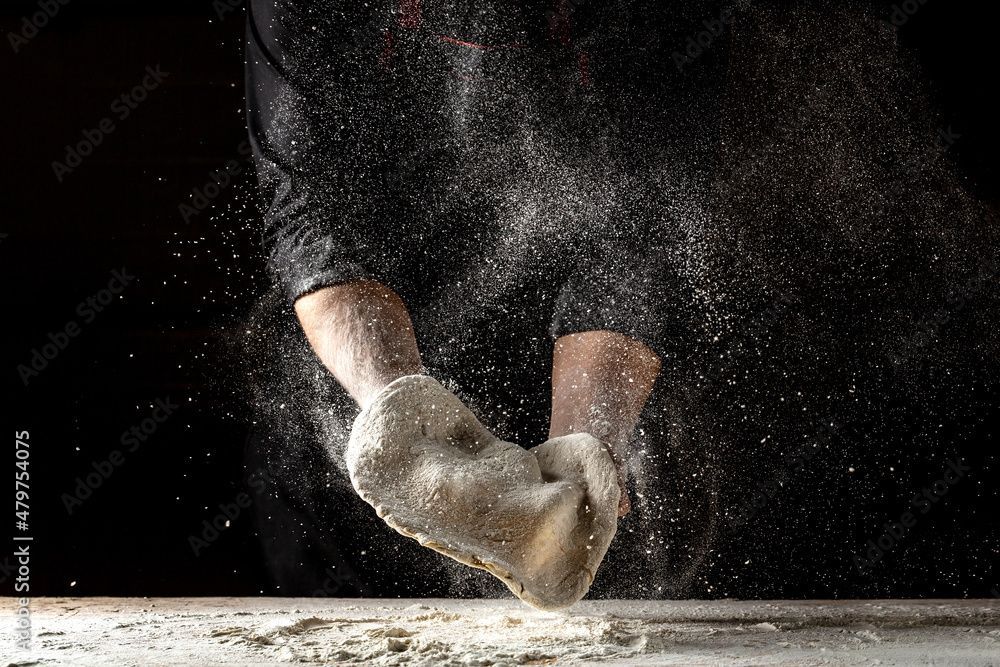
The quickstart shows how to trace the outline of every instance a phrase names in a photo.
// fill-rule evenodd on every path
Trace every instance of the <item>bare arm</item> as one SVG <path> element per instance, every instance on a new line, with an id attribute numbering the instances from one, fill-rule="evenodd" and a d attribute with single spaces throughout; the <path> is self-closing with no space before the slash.
<path id="1" fill-rule="evenodd" d="M 356 281 L 324 288 L 299 298 L 295 303 L 295 310 L 307 337 L 318 357 L 362 408 L 366 407 L 380 390 L 398 377 L 422 373 L 422 366 L 409 314 L 402 300 L 388 287 L 373 281 Z"/>
<path id="2" fill-rule="evenodd" d="M 624 458 L 624 449 L 630 440 L 644 405 L 650 394 L 661 367 L 660 358 L 643 343 L 619 333 L 607 331 L 589 331 L 560 337 L 556 342 L 553 357 L 552 388 L 552 410 L 549 436 L 554 437 L 579 432 L 586 432 L 599 438 L 609 445 L 618 463 Z M 620 515 L 628 512 L 628 498 L 623 489 Z"/>
<path id="3" fill-rule="evenodd" d="M 405 305 L 391 289 L 375 281 L 356 281 L 322 289 L 299 298 L 295 304 L 296 312 L 311 345 L 322 362 L 363 409 L 380 390 L 397 378 L 423 372 L 411 321 Z M 621 334 L 605 331 L 591 331 L 561 337 L 556 342 L 553 358 L 551 437 L 580 432 L 590 433 L 608 443 L 619 463 L 659 372 L 661 360 L 646 345 Z M 623 491 L 620 514 L 628 512 L 628 497 Z"/>

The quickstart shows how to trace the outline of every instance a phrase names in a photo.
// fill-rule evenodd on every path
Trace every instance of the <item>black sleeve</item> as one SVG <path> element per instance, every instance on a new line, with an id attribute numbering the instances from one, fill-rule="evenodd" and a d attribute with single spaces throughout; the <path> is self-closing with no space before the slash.
<path id="1" fill-rule="evenodd" d="M 614 239 L 577 260 L 573 270 L 563 285 L 557 298 L 551 330 L 553 338 L 586 331 L 613 331 L 642 342 L 664 359 L 674 355 L 677 338 L 683 333 L 682 308 L 684 291 L 683 282 L 672 267 L 663 261 L 663 256 L 645 246 L 645 239 L 635 237 Z"/>
<path id="2" fill-rule="evenodd" d="M 250 142 L 256 165 L 264 218 L 264 242 L 269 268 L 291 300 L 322 287 L 361 278 L 378 278 L 363 248 L 369 225 L 378 213 L 384 176 L 384 160 L 377 136 L 385 121 L 379 110 L 378 33 L 372 18 L 359 14 L 365 4 L 346 0 L 252 0 L 248 4 L 246 64 L 247 118 Z"/>
<path id="3" fill-rule="evenodd" d="M 710 186 L 716 166 L 730 28 L 737 3 L 726 0 L 692 0 L 683 3 L 658 0 L 637 0 L 621 11 L 618 3 L 590 3 L 580 8 L 600 30 L 589 34 L 593 80 L 604 95 L 612 116 L 621 123 L 622 149 L 615 154 L 622 160 L 619 182 L 629 195 L 625 213 L 600 240 L 589 244 L 578 255 L 556 301 L 551 333 L 555 337 L 591 330 L 614 331 L 645 343 L 664 360 L 680 353 L 683 340 L 690 339 L 696 299 L 684 265 L 689 242 L 681 220 L 710 202 Z"/>

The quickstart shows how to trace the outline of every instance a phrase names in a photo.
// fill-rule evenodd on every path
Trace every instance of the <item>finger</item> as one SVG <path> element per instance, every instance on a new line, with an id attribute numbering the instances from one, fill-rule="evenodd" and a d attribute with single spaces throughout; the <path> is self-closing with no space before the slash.
<path id="1" fill-rule="evenodd" d="M 621 493 L 619 502 L 618 515 L 619 518 L 624 517 L 631 509 L 631 505 L 629 496 L 624 477 L 619 472 L 619 477 L 618 479 Z"/>

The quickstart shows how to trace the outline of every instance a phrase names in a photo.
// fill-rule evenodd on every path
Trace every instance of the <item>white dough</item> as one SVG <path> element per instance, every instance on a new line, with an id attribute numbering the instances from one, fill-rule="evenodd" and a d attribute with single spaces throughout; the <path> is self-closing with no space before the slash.
<path id="1" fill-rule="evenodd" d="M 431 377 L 418 375 L 399 378 L 384 389 L 356 419 L 345 458 L 354 488 L 394 530 L 467 565 L 487 570 L 504 582 L 519 598 L 540 609 L 556 609 L 572 605 L 585 595 L 616 531 L 620 490 L 613 460 L 599 440 L 585 433 L 554 438 L 530 450 L 495 438 L 456 396 Z"/>

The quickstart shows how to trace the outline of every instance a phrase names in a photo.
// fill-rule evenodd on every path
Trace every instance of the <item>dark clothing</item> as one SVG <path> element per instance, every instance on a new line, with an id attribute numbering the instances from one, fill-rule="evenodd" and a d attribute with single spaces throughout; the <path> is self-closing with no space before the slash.
<path id="1" fill-rule="evenodd" d="M 674 52 L 687 53 L 689 41 L 722 17 L 720 3 L 477 0 L 317 1 L 250 1 L 247 60 L 248 125 L 265 209 L 265 245 L 271 269 L 289 299 L 352 279 L 371 278 L 395 289 L 410 309 L 424 360 L 434 376 L 453 380 L 469 404 L 500 437 L 525 444 L 539 442 L 547 415 L 551 338 L 586 330 L 614 330 L 644 341 L 666 360 L 685 327 L 687 295 L 685 246 L 712 166 L 721 78 L 722 38 L 680 68 Z M 342 519 L 364 511 L 352 493 L 332 499 L 309 484 L 289 485 L 281 509 L 292 527 L 342 525 L 347 532 L 359 525 Z M 378 581 L 369 564 L 380 543 L 372 540 L 365 562 L 355 562 L 377 595 L 399 593 L 398 580 L 419 578 L 419 567 L 403 576 L 397 568 Z M 293 565 L 313 560 L 317 541 L 298 528 L 300 551 L 275 535 Z M 398 540 L 389 547 L 394 562 L 420 563 L 425 555 Z M 268 466 L 298 470 L 299 464 L 270 460 Z M 329 553 L 327 563 L 351 557 Z"/>
<path id="2" fill-rule="evenodd" d="M 266 212 L 266 245 L 271 267 L 290 300 L 324 286 L 369 277 L 393 287 L 415 313 L 461 295 L 476 279 L 493 298 L 504 282 L 517 283 L 529 271 L 556 296 L 551 333 L 556 336 L 580 330 L 609 329 L 632 335 L 666 355 L 676 324 L 662 304 L 677 301 L 682 287 L 675 266 L 663 261 L 657 247 L 678 244 L 677 202 L 664 200 L 663 169 L 669 168 L 676 188 L 693 188 L 711 160 L 718 81 L 711 76 L 711 52 L 679 72 L 671 54 L 720 15 L 713 3 L 687 3 L 681 8 L 660 3 L 534 2 L 252 2 L 247 57 L 248 120 Z"/>

